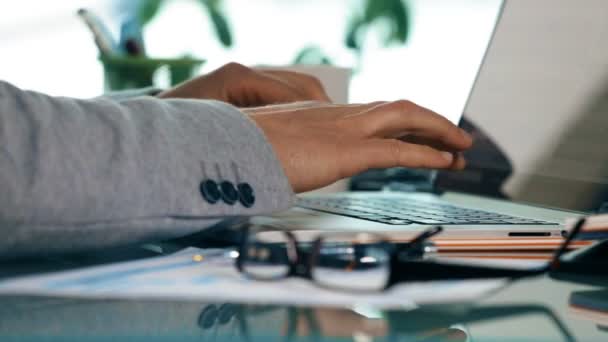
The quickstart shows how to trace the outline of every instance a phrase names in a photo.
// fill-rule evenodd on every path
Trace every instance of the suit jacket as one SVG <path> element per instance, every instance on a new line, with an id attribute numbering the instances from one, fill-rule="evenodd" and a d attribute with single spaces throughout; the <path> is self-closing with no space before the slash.
<path id="1" fill-rule="evenodd" d="M 235 108 L 223 102 L 194 100 L 162 100 L 147 96 L 115 98 L 78 99 L 48 96 L 34 92 L 21 90 L 0 80 L 0 231 L 0 258 L 27 256 L 69 251 L 78 251 L 174 238 L 201 230 L 229 217 L 257 215 L 285 209 L 293 203 L 294 195 L 279 162 L 261 130 L 245 115 Z"/>

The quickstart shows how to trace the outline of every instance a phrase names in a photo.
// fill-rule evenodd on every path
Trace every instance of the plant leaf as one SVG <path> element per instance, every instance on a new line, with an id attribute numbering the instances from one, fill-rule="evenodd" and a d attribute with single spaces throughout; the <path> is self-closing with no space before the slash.
<path id="1" fill-rule="evenodd" d="M 220 9 L 221 0 L 198 0 L 207 10 L 217 36 L 220 42 L 226 47 L 230 47 L 233 45 L 233 41 L 230 26 L 225 16 Z"/>
<path id="2" fill-rule="evenodd" d="M 218 11 L 214 9 L 210 9 L 209 14 L 212 20 L 213 24 L 219 39 L 224 46 L 228 47 L 232 46 L 232 37 L 230 29 L 227 21 L 225 17 Z"/>
<path id="3" fill-rule="evenodd" d="M 409 10 L 406 4 L 402 0 L 398 0 L 393 2 L 391 11 L 393 19 L 393 25 L 394 30 L 392 40 L 397 42 L 403 44 L 407 41 L 409 33 L 410 26 L 409 17 Z"/>
<path id="4" fill-rule="evenodd" d="M 403 44 L 407 41 L 409 30 L 409 12 L 404 0 L 367 0 L 365 7 L 364 26 L 370 27 L 379 21 L 385 21 L 389 26 L 390 30 L 383 39 L 385 45 L 389 45 L 393 43 L 399 43 Z"/>
<path id="5" fill-rule="evenodd" d="M 363 28 L 363 23 L 362 19 L 358 18 L 352 20 L 349 24 L 347 29 L 347 33 L 345 39 L 345 43 L 346 47 L 354 50 L 358 52 L 361 50 L 361 45 L 359 41 L 361 33 L 361 29 Z"/>
<path id="6" fill-rule="evenodd" d="M 386 14 L 388 8 L 387 3 L 393 0 L 367 0 L 366 2 L 363 21 L 367 24 L 371 24 L 375 20 L 380 17 Z M 401 0 L 396 0 L 399 1 Z"/>
<path id="7" fill-rule="evenodd" d="M 138 13 L 138 17 L 139 21 L 142 26 L 146 24 L 152 20 L 158 13 L 161 7 L 165 0 L 141 0 L 139 9 Z"/>
<path id="8" fill-rule="evenodd" d="M 304 48 L 297 54 L 295 58 L 293 63 L 296 64 L 322 65 L 331 65 L 332 63 L 331 59 L 323 52 L 319 46 L 315 45 L 311 45 Z"/>

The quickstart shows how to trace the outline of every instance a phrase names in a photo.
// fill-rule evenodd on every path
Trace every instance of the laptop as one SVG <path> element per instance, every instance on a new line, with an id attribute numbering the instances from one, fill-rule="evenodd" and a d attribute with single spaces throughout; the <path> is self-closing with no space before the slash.
<path id="1" fill-rule="evenodd" d="M 481 238 L 536 237 L 543 238 L 563 236 L 566 232 L 565 219 L 584 215 L 584 208 L 556 208 L 554 197 L 561 184 L 568 184 L 565 190 L 588 188 L 594 182 L 580 182 L 566 174 L 559 177 L 536 174 L 531 177 L 534 172 L 525 170 L 520 173 L 527 179 L 548 186 L 550 197 L 536 196 L 532 202 L 529 197 L 516 195 L 509 199 L 481 195 L 467 189 L 478 188 L 484 177 L 462 177 L 465 173 L 438 172 L 432 175 L 432 192 L 392 190 L 330 193 L 326 194 L 313 193 L 300 196 L 296 206 L 288 211 L 268 217 L 255 217 L 252 222 L 290 230 L 379 232 L 398 238 L 409 238 L 434 225 L 443 225 L 442 238 Z M 426 74 L 439 79 L 427 83 L 438 85 L 442 94 L 456 94 L 445 102 L 428 97 L 432 90 L 425 93 L 415 94 L 413 100 L 440 113 L 456 123 L 460 121 L 467 105 L 471 101 L 473 89 L 478 80 L 480 71 L 487 60 L 487 50 L 496 43 L 497 33 L 501 30 L 500 19 L 503 12 L 508 10 L 502 1 L 486 1 L 483 8 L 472 8 L 469 21 L 459 18 L 466 28 L 460 28 L 449 25 L 434 28 L 435 32 L 428 35 L 437 38 L 435 45 L 444 45 L 452 49 L 452 55 L 446 51 L 443 60 L 432 61 L 421 67 Z M 466 52 L 456 50 L 458 37 L 474 32 L 474 42 L 468 43 Z M 390 93 L 392 88 L 384 86 L 383 91 Z M 436 83 L 441 78 L 450 79 L 443 83 Z M 459 70 L 451 74 L 446 74 L 446 70 Z M 491 163 L 487 167 L 489 172 L 494 167 Z M 493 114 L 484 112 L 485 118 Z M 355 102 L 364 102 L 355 97 Z M 460 11 L 467 6 L 459 6 Z M 537 146 L 527 146 L 533 150 Z M 536 129 L 545 129 L 540 125 Z M 518 173 L 517 164 L 514 173 Z M 434 73 L 438 69 L 443 72 Z"/>

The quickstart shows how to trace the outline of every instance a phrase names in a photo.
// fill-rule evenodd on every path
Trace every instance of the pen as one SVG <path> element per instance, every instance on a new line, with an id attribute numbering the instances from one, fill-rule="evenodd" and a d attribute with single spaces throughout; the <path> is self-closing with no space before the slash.
<path id="1" fill-rule="evenodd" d="M 119 48 L 129 56 L 133 56 L 133 57 L 145 55 L 145 48 L 141 25 L 135 16 L 130 18 L 128 18 L 122 23 L 120 31 Z"/>
<path id="2" fill-rule="evenodd" d="M 110 32 L 100 19 L 90 11 L 86 9 L 79 9 L 77 13 L 93 34 L 95 42 L 101 54 L 106 55 L 111 55 L 116 53 L 116 44 Z"/>

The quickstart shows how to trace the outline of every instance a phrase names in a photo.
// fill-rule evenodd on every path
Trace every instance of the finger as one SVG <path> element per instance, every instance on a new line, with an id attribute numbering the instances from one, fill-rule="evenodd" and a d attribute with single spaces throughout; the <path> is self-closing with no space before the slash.
<path id="1" fill-rule="evenodd" d="M 357 131 L 368 137 L 387 138 L 392 138 L 401 137 L 407 135 L 414 135 L 431 139 L 449 148 L 449 150 L 463 150 L 469 148 L 472 143 L 471 137 L 461 129 L 442 116 L 429 110 L 407 101 L 396 101 L 375 107 L 350 119 L 354 131 Z"/>
<path id="2" fill-rule="evenodd" d="M 423 136 L 417 135 L 413 133 L 398 138 L 399 140 L 410 143 L 422 145 L 426 145 L 432 147 L 436 149 L 452 152 L 457 152 L 452 147 L 439 140 Z"/>
<path id="3" fill-rule="evenodd" d="M 462 153 L 456 152 L 458 153 L 454 153 L 455 158 L 453 164 L 450 168 L 453 170 L 461 170 L 465 169 L 467 164 L 466 161 L 466 160 Z"/>
<path id="4" fill-rule="evenodd" d="M 444 144 L 430 139 L 418 137 L 407 137 L 404 139 L 399 139 L 402 141 L 415 144 L 429 146 L 435 149 L 442 151 L 452 152 L 454 156 L 454 162 L 450 169 L 459 170 L 463 170 L 466 166 L 466 160 L 461 152 L 454 151 Z"/>
<path id="5" fill-rule="evenodd" d="M 464 157 L 461 152 L 454 151 L 450 147 L 439 141 L 423 137 L 413 136 L 408 136 L 398 139 L 400 140 L 409 143 L 421 145 L 425 145 L 433 148 L 437 150 L 443 151 L 452 152 L 454 156 L 454 162 L 451 168 L 457 170 L 461 170 L 465 168 L 466 164 Z"/>
<path id="6" fill-rule="evenodd" d="M 303 95 L 295 88 L 291 84 L 279 79 L 263 76 L 258 74 L 242 84 L 243 90 L 240 94 L 242 97 L 243 106 L 249 107 L 276 104 L 288 103 L 311 100 Z"/>
<path id="7" fill-rule="evenodd" d="M 327 102 L 332 102 L 319 79 L 311 75 L 303 73 L 281 70 L 264 70 L 262 73 L 273 76 L 277 78 L 283 79 L 292 84 L 302 92 L 304 96 L 310 97 L 309 100 L 313 100 Z"/>
<path id="8" fill-rule="evenodd" d="M 425 145 L 412 144 L 393 139 L 369 139 L 356 144 L 350 144 L 344 147 L 347 151 L 343 156 L 342 164 L 344 168 L 344 173 L 342 176 L 347 177 L 374 168 L 406 167 L 411 168 L 448 169 L 463 166 L 463 161 L 461 161 L 459 156 L 454 156 L 452 152 L 441 151 Z"/>

